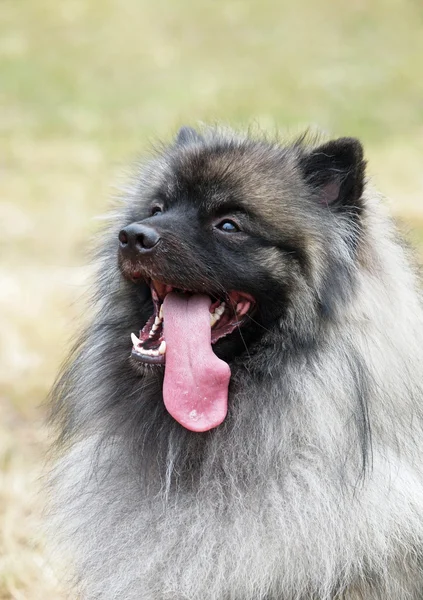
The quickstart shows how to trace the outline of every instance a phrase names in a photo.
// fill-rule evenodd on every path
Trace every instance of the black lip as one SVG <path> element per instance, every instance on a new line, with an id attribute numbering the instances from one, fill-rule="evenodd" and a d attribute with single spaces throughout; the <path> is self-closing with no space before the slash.
<path id="1" fill-rule="evenodd" d="M 154 356 L 142 355 L 133 350 L 131 352 L 131 358 L 134 359 L 139 362 L 143 363 L 159 365 L 164 365 L 165 363 L 165 357 L 163 356 Z"/>

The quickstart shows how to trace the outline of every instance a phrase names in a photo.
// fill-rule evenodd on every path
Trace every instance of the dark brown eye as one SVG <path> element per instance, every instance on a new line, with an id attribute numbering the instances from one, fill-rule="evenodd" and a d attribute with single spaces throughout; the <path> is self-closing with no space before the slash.
<path id="1" fill-rule="evenodd" d="M 151 216 L 157 216 L 157 215 L 162 213 L 162 208 L 159 206 L 154 206 L 151 211 Z"/>
<path id="2" fill-rule="evenodd" d="M 216 225 L 216 228 L 226 233 L 232 233 L 239 232 L 240 230 L 239 226 L 233 221 L 229 219 L 225 219 Z"/>

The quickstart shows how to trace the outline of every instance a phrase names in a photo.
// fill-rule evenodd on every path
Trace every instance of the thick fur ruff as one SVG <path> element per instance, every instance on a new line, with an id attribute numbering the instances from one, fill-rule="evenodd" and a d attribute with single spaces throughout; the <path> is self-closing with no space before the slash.
<path id="1" fill-rule="evenodd" d="M 413 269 L 377 194 L 359 186 L 365 164 L 355 155 L 344 172 L 342 161 L 328 172 L 340 174 L 335 193 L 321 173 L 327 168 L 313 159 L 332 154 L 327 149 L 317 154 L 303 142 L 282 146 L 211 129 L 202 135 L 184 129 L 175 143 L 142 168 L 103 240 L 94 301 L 95 313 L 53 391 L 53 419 L 60 429 L 59 456 L 52 478 L 51 524 L 62 554 L 70 557 L 75 594 L 88 600 L 417 600 L 423 597 L 422 545 L 423 537 L 423 313 Z M 244 333 L 246 347 L 221 347 L 232 371 L 228 418 L 217 428 L 201 435 L 184 429 L 164 410 L 161 390 L 163 375 L 161 367 L 137 370 L 129 360 L 130 334 L 142 325 L 144 305 L 149 301 L 147 288 L 124 279 L 117 260 L 117 232 L 128 223 L 146 218 L 152 191 L 166 181 L 166 194 L 182 194 L 183 181 L 193 182 L 194 172 L 207 180 L 228 182 L 256 208 L 262 219 L 251 244 L 274 228 L 276 238 L 289 241 L 291 257 L 275 243 L 255 247 L 253 257 L 244 252 L 237 269 L 268 291 L 281 286 L 266 314 L 259 314 L 260 332 Z M 195 251 L 180 244 L 185 266 L 166 263 L 160 274 L 166 280 L 177 270 L 180 278 L 193 282 L 203 274 L 199 253 L 208 251 L 204 244 Z M 209 277 L 223 282 L 217 269 Z M 196 195 L 204 193 L 196 180 Z M 230 262 L 237 254 L 229 248 Z M 272 306 L 280 307 L 274 319 Z"/>

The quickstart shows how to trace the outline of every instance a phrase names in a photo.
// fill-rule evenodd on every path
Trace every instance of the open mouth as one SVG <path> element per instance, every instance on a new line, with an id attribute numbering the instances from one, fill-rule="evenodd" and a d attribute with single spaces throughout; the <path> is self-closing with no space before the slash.
<path id="1" fill-rule="evenodd" d="M 165 364 L 166 350 L 166 341 L 164 335 L 164 326 L 163 301 L 170 292 L 191 296 L 198 292 L 175 288 L 153 279 L 150 284 L 154 309 L 153 313 L 139 333 L 139 338 L 132 332 L 131 337 L 133 345 L 131 357 L 142 362 L 153 364 Z M 215 343 L 220 339 L 228 335 L 241 326 L 254 309 L 255 301 L 252 296 L 246 293 L 237 291 L 231 291 L 223 298 L 217 299 L 211 296 L 211 304 L 209 308 L 211 333 L 211 344 Z M 191 334 L 195 337 L 195 330 Z"/>

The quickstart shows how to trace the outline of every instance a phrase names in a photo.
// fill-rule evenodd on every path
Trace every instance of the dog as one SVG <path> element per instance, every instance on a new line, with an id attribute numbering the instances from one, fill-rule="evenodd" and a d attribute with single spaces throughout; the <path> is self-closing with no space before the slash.
<path id="1" fill-rule="evenodd" d="M 51 521 L 59 552 L 70 561 L 74 594 L 86 600 L 415 600 L 423 598 L 423 315 L 417 272 L 407 247 L 402 243 L 380 197 L 367 181 L 362 144 L 352 137 L 318 142 L 304 137 L 284 144 L 215 128 L 198 131 L 184 126 L 173 141 L 141 166 L 102 237 L 93 296 L 94 316 L 80 337 L 52 392 L 52 420 L 58 431 L 58 458 L 51 477 Z"/>

